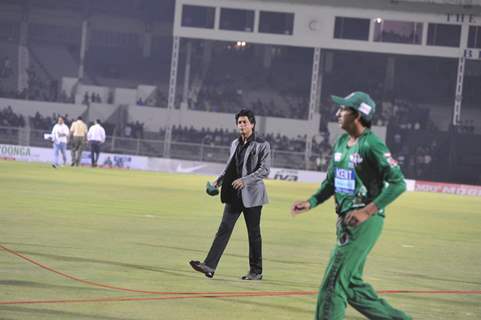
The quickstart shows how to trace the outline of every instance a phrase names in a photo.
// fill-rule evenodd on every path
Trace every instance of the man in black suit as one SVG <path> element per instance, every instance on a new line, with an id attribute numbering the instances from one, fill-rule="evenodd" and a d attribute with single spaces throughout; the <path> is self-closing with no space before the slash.
<path id="1" fill-rule="evenodd" d="M 242 212 L 244 214 L 249 238 L 249 272 L 240 279 L 247 280 L 262 280 L 262 244 L 260 226 L 260 221 L 262 206 L 268 202 L 267 194 L 263 179 L 267 178 L 270 170 L 270 146 L 267 141 L 255 135 L 255 116 L 253 112 L 243 108 L 235 117 L 240 136 L 231 143 L 230 156 L 223 173 L 212 183 L 215 188 L 221 187 L 221 200 L 225 205 L 222 220 L 209 252 L 204 262 L 196 261 L 189 261 L 192 268 L 197 271 L 203 273 L 209 278 L 213 276 L 219 261 L 229 240 L 236 222 Z"/>

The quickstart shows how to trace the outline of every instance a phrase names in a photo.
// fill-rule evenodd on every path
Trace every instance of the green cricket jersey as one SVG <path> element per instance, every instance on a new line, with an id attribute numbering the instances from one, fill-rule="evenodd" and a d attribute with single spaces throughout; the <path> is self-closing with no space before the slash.
<path id="1" fill-rule="evenodd" d="M 384 208 L 406 190 L 406 186 L 403 175 L 398 164 L 392 157 L 386 145 L 369 129 L 365 130 L 353 146 L 348 147 L 349 135 L 345 132 L 337 141 L 334 147 L 332 158 L 330 162 L 326 178 L 322 183 L 319 189 L 308 199 L 312 209 L 335 194 L 336 210 L 339 216 L 353 209 L 364 207 L 373 201 L 379 209 L 379 214 L 384 215 Z"/>

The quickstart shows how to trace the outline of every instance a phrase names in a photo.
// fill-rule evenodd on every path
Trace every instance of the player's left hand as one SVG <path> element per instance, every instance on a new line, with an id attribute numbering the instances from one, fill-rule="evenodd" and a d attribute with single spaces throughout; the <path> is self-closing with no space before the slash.
<path id="1" fill-rule="evenodd" d="M 352 211 L 347 214 L 346 215 L 344 219 L 345 224 L 349 226 L 354 227 L 359 225 L 366 221 L 371 216 L 365 208 L 360 209 Z"/>
<path id="2" fill-rule="evenodd" d="M 245 185 L 244 181 L 240 178 L 235 180 L 232 183 L 233 188 L 236 190 L 240 190 L 244 188 L 245 186 Z"/>

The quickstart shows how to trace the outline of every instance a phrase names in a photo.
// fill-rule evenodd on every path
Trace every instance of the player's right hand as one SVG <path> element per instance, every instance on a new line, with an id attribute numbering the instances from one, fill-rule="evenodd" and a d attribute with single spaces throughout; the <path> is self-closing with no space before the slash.
<path id="1" fill-rule="evenodd" d="M 294 216 L 298 215 L 307 211 L 310 210 L 311 207 L 309 202 L 307 201 L 297 201 L 295 202 L 294 202 L 291 208 L 291 215 Z"/>

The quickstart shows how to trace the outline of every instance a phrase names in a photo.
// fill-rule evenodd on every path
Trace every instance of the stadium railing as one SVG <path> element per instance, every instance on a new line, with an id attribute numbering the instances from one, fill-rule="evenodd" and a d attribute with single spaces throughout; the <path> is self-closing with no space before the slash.
<path id="1" fill-rule="evenodd" d="M 102 152 L 143 156 L 154 157 L 163 157 L 164 151 L 164 140 L 159 140 L 108 136 L 105 142 L 102 146 Z M 199 143 L 174 142 L 171 145 L 171 158 L 187 160 L 224 163 L 229 159 L 230 146 L 218 146 Z M 4 127 L 0 126 L 0 144 L 6 144 L 27 146 L 34 147 L 51 148 L 52 145 L 50 141 L 44 139 L 44 133 L 51 133 L 48 131 L 25 128 L 9 127 Z M 276 167 L 294 169 L 305 169 L 305 156 L 304 152 L 281 151 L 273 149 L 271 154 L 272 158 L 272 166 Z"/>

